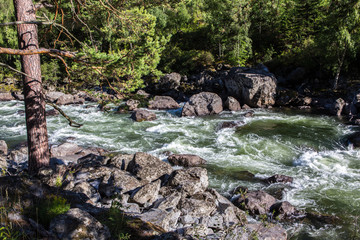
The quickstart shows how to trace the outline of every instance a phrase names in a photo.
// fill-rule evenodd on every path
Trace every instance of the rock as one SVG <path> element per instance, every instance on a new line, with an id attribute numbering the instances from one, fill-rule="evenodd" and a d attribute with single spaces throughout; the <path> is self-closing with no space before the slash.
<path id="1" fill-rule="evenodd" d="M 182 112 L 182 116 L 201 116 L 208 115 L 217 114 L 223 111 L 222 100 L 217 94 L 209 92 L 204 92 L 197 94 L 193 95 L 183 108 Z"/>
<path id="2" fill-rule="evenodd" d="M 169 186 L 171 186 L 175 187 L 181 191 L 182 191 L 191 196 L 197 193 L 199 193 L 203 192 L 207 189 L 208 185 L 208 178 L 206 169 L 201 168 L 197 167 L 193 167 L 195 168 L 183 169 L 174 171 L 172 175 L 169 180 Z"/>
<path id="3" fill-rule="evenodd" d="M 4 156 L 0 155 L 0 172 L 3 170 L 7 169 L 8 164 L 7 161 L 7 160 Z"/>
<path id="4" fill-rule="evenodd" d="M 135 202 L 141 205 L 150 206 L 156 199 L 157 201 L 159 190 L 160 190 L 161 180 L 157 180 L 157 181 L 150 183 L 144 186 L 137 191 L 132 194 L 131 199 Z"/>
<path id="5" fill-rule="evenodd" d="M 228 121 L 229 122 L 224 122 L 220 123 L 218 127 L 217 128 L 218 131 L 226 128 L 233 128 L 239 126 L 240 124 L 244 124 L 244 122 Z"/>
<path id="6" fill-rule="evenodd" d="M 138 122 L 147 121 L 151 121 L 156 120 L 156 116 L 155 113 L 142 109 L 138 109 L 140 110 L 136 110 L 132 113 L 131 117 L 134 121 Z"/>
<path id="7" fill-rule="evenodd" d="M 264 225 L 260 223 L 250 223 L 252 224 L 247 224 L 245 227 L 245 231 L 250 234 L 249 238 L 246 239 L 251 239 L 252 237 L 250 236 L 256 236 L 256 239 L 261 240 L 287 240 L 287 233 L 285 229 L 278 225 L 272 224 L 271 223 Z"/>
<path id="8" fill-rule="evenodd" d="M 170 156 L 169 155 L 168 160 L 171 164 L 181 166 L 188 167 L 192 167 L 201 165 L 206 164 L 206 160 L 205 160 L 200 157 L 196 155 L 188 154 L 174 154 Z"/>
<path id="9" fill-rule="evenodd" d="M 144 213 L 139 216 L 141 220 L 146 222 L 150 222 L 155 225 L 160 227 L 166 231 L 172 231 L 176 229 L 176 224 L 181 213 L 179 210 L 172 210 L 168 211 L 160 209 L 152 209 L 149 211 Z"/>
<path id="10" fill-rule="evenodd" d="M 251 69 L 249 70 L 245 70 L 242 68 L 232 68 L 229 73 L 228 77 L 224 78 L 224 83 L 229 95 L 241 100 L 244 103 L 252 107 L 266 107 L 271 106 L 275 104 L 276 91 L 277 85 L 277 81 L 274 75 L 270 73 L 264 71 Z"/>
<path id="11" fill-rule="evenodd" d="M 176 109 L 180 108 L 180 105 L 172 98 L 168 96 L 155 96 L 153 100 L 149 101 L 149 106 L 147 106 L 151 109 L 157 109 L 161 110 L 172 109 Z"/>
<path id="12" fill-rule="evenodd" d="M 2 154 L 7 155 L 8 153 L 8 148 L 7 144 L 4 140 L 0 140 L 0 154 Z"/>
<path id="13" fill-rule="evenodd" d="M 360 146 L 360 132 L 356 132 L 352 134 L 348 137 L 348 142 L 353 145 L 354 148 L 359 148 Z"/>
<path id="14" fill-rule="evenodd" d="M 46 116 L 48 117 L 52 116 L 56 116 L 60 114 L 59 113 L 57 110 L 53 109 L 46 111 Z"/>
<path id="15" fill-rule="evenodd" d="M 135 93 L 140 96 L 141 96 L 146 99 L 150 98 L 151 95 L 143 90 L 139 90 Z"/>
<path id="16" fill-rule="evenodd" d="M 269 184 L 274 183 L 291 183 L 293 182 L 293 178 L 288 176 L 276 174 L 277 175 L 274 175 L 266 179 L 266 182 L 271 183 Z"/>
<path id="17" fill-rule="evenodd" d="M 346 103 L 342 98 L 338 98 L 334 103 L 330 111 L 331 111 L 331 113 L 337 116 L 341 116 L 343 110 L 345 105 L 346 105 Z"/>
<path id="18" fill-rule="evenodd" d="M 63 94 L 65 95 L 61 95 L 55 102 L 57 105 L 61 105 L 78 104 L 83 104 L 85 101 L 85 99 L 81 98 L 78 96 L 74 96 L 70 94 Z"/>
<path id="19" fill-rule="evenodd" d="M 160 78 L 158 83 L 156 86 L 157 90 L 164 93 L 170 90 L 177 90 L 180 86 L 181 79 L 181 75 L 178 73 L 169 73 L 171 74 L 167 74 Z"/>
<path id="20" fill-rule="evenodd" d="M 15 99 L 16 100 L 20 101 L 24 101 L 24 95 L 20 92 L 12 92 L 11 94 Z"/>
<path id="21" fill-rule="evenodd" d="M 74 143 L 70 143 L 66 142 L 66 143 L 61 144 L 58 146 L 51 146 L 50 151 L 50 153 L 52 157 L 59 157 L 71 155 L 74 155 L 78 153 L 84 149 L 78 146 L 78 145 Z"/>
<path id="22" fill-rule="evenodd" d="M 195 221 L 197 220 L 195 219 L 204 218 L 210 216 L 214 214 L 217 208 L 216 205 L 216 200 L 214 196 L 209 192 L 200 192 L 202 193 L 198 193 L 191 195 L 188 199 L 187 197 L 183 197 L 180 201 L 179 206 L 178 206 L 182 213 L 182 216 L 191 216 L 191 219 L 195 220 L 193 221 L 195 222 L 184 222 L 182 223 L 187 224 L 200 223 Z"/>
<path id="23" fill-rule="evenodd" d="M 49 102 L 55 103 L 56 101 L 57 100 L 62 96 L 66 95 L 65 94 L 61 92 L 47 92 L 45 95 L 46 100 L 51 101 Z"/>
<path id="24" fill-rule="evenodd" d="M 291 218 L 296 214 L 298 213 L 294 206 L 292 206 L 289 202 L 285 201 L 281 202 L 279 202 L 274 204 L 270 207 L 270 211 L 273 215 L 281 220 L 282 219 L 286 219 Z"/>
<path id="25" fill-rule="evenodd" d="M 181 193 L 177 192 L 174 192 L 169 195 L 162 198 L 155 202 L 154 207 L 155 208 L 161 209 L 164 210 L 171 209 L 175 209 L 180 201 L 181 197 Z"/>
<path id="26" fill-rule="evenodd" d="M 52 220 L 50 224 L 50 231 L 56 235 L 60 239 L 68 240 L 77 239 L 83 239 L 104 240 L 110 238 L 110 233 L 107 227 L 103 225 L 93 217 L 89 213 L 77 208 L 74 208 L 63 214 L 59 215 Z"/>
<path id="27" fill-rule="evenodd" d="M 133 174 L 140 179 L 149 182 L 156 180 L 160 177 L 167 174 L 168 176 L 173 171 L 171 166 L 167 163 L 163 161 L 162 161 L 158 158 L 146 153 L 140 152 L 139 152 L 135 154 L 134 159 L 130 161 L 127 170 Z"/>
<path id="28" fill-rule="evenodd" d="M 193 236 L 199 239 L 204 239 L 201 237 L 206 237 L 208 235 L 213 234 L 213 231 L 204 224 L 197 224 L 194 226 L 192 226 L 185 229 L 184 234 L 186 235 Z"/>
<path id="29" fill-rule="evenodd" d="M 128 100 L 127 100 L 125 104 L 128 108 L 129 111 L 132 111 L 138 108 L 138 106 L 140 103 L 140 101 L 131 99 L 130 99 Z"/>
<path id="30" fill-rule="evenodd" d="M 5 92 L 7 93 L 1 93 L 0 91 L 0 101 L 8 101 L 15 100 L 15 97 L 11 95 L 13 94 L 10 93 Z"/>
<path id="31" fill-rule="evenodd" d="M 113 184 L 113 185 L 123 193 L 133 190 L 139 187 L 145 183 L 144 181 L 139 181 L 138 179 L 127 172 L 119 170 L 114 170 L 116 169 L 112 170 Z M 119 192 L 118 190 L 115 191 Z"/>
<path id="32" fill-rule="evenodd" d="M 239 102 L 234 98 L 230 96 L 228 96 L 224 104 L 226 109 L 230 110 L 231 111 L 237 111 L 241 110 L 241 107 Z"/>
<path id="33" fill-rule="evenodd" d="M 245 104 L 242 106 L 242 109 L 246 110 L 250 110 L 251 108 L 251 107 Z"/>
<path id="34" fill-rule="evenodd" d="M 303 80 L 304 76 L 305 76 L 306 72 L 305 68 L 301 67 L 297 67 L 297 68 L 290 72 L 290 74 L 285 78 L 290 82 L 291 82 L 295 83 L 300 80 Z"/>
<path id="35" fill-rule="evenodd" d="M 243 196 L 241 196 L 233 200 L 234 205 L 240 208 L 240 209 L 247 210 L 252 214 L 256 215 L 260 215 L 265 214 L 269 212 L 271 206 L 276 203 L 277 200 L 275 198 L 263 191 L 252 191 L 254 192 L 249 192 Z"/>
<path id="36" fill-rule="evenodd" d="M 22 146 L 22 145 L 17 147 L 9 153 L 10 156 L 10 160 L 14 161 L 15 163 L 20 164 L 28 161 L 28 147 L 26 146 Z"/>
<path id="37" fill-rule="evenodd" d="M 244 115 L 244 117 L 253 117 L 254 115 L 254 111 L 250 110 L 251 111 L 247 111 Z"/>
<path id="38" fill-rule="evenodd" d="M 134 154 L 119 154 L 111 158 L 109 164 L 111 164 L 122 170 L 125 170 L 126 172 L 129 162 L 134 159 Z"/>

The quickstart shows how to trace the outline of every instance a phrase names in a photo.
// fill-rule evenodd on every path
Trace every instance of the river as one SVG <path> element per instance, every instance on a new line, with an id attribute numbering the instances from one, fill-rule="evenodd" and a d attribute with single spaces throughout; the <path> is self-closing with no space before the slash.
<path id="1" fill-rule="evenodd" d="M 134 153 L 138 151 L 148 152 L 166 160 L 166 152 L 197 154 L 208 161 L 210 186 L 225 194 L 237 185 L 245 186 L 252 190 L 262 189 L 269 192 L 276 192 L 277 189 L 286 187 L 280 197 L 300 209 L 339 217 L 340 221 L 336 225 L 315 223 L 307 221 L 292 223 L 284 225 L 292 239 L 350 239 L 355 235 L 356 220 L 360 213 L 360 151 L 346 145 L 344 141 L 345 137 L 358 129 L 344 124 L 338 118 L 295 111 L 255 109 L 254 117 L 245 118 L 242 112 L 233 113 L 225 112 L 216 116 L 189 118 L 179 118 L 179 110 L 169 111 L 155 111 L 159 119 L 149 122 L 133 122 L 127 114 L 104 113 L 98 110 L 93 103 L 87 106 L 63 106 L 63 110 L 76 121 L 85 124 L 80 128 L 73 128 L 68 125 L 66 120 L 60 116 L 47 118 L 50 144 L 58 144 L 68 140 L 83 146 L 101 147 L 112 151 L 124 153 Z M 0 138 L 6 141 L 11 147 L 26 140 L 26 130 L 23 113 L 18 110 L 24 110 L 23 103 L 16 101 L 0 102 Z M 278 184 L 267 185 L 257 179 L 268 177 L 275 174 L 282 174 L 294 177 L 294 182 L 285 186 Z M 223 121 L 238 121 L 240 128 L 224 129 L 217 129 Z M 256 174 L 252 179 L 246 171 Z M 360 218 L 356 227 L 359 227 Z"/>

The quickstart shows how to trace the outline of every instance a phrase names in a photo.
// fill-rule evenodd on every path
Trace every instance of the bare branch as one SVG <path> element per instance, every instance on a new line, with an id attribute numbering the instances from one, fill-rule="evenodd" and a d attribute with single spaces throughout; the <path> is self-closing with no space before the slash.
<path id="1" fill-rule="evenodd" d="M 29 24 L 46 25 L 50 25 L 54 24 L 54 22 L 48 21 L 16 21 L 14 22 L 0 23 L 0 26 L 8 26 L 12 25 Z"/>
<path id="2" fill-rule="evenodd" d="M 0 54 L 19 55 L 26 55 L 45 54 L 53 54 L 58 55 L 63 57 L 74 58 L 76 57 L 76 54 L 73 52 L 57 50 L 58 49 L 48 49 L 42 48 L 31 50 L 23 50 L 7 48 L 0 47 Z"/>
<path id="3" fill-rule="evenodd" d="M 7 68 L 19 74 L 23 75 L 27 77 L 32 78 L 32 77 L 25 73 L 18 70 L 14 68 L 9 65 L 5 64 L 1 62 L 0 61 L 0 66 L 6 67 Z"/>
<path id="4" fill-rule="evenodd" d="M 84 125 L 82 124 L 76 123 L 76 122 L 72 120 L 69 116 L 62 111 L 62 109 L 55 104 L 50 102 L 47 102 L 45 103 L 51 106 L 59 112 L 62 116 L 68 120 L 70 126 L 73 127 L 79 128 Z"/>

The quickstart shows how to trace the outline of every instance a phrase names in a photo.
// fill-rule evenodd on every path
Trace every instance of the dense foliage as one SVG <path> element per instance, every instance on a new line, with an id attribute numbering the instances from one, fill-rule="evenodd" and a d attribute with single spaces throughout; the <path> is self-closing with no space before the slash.
<path id="1" fill-rule="evenodd" d="M 165 72 L 175 71 L 186 74 L 206 69 L 213 69 L 220 65 L 228 64 L 234 66 L 254 65 L 263 62 L 275 70 L 281 69 L 280 73 L 284 75 L 296 67 L 303 67 L 316 78 L 322 78 L 337 85 L 342 75 L 358 75 L 357 64 L 360 49 L 356 43 L 360 40 L 359 23 L 360 0 L 258 0 L 254 1 L 240 0 L 168 0 L 164 1 L 82 0 L 74 1 L 70 0 L 62 1 L 54 0 L 36 1 L 38 8 L 37 14 L 39 21 L 52 21 L 62 25 L 39 25 L 41 46 L 77 52 L 77 60 L 65 59 L 66 65 L 61 59 L 42 56 L 42 64 L 43 78 L 47 84 L 61 86 L 68 81 L 77 87 L 102 84 L 110 85 L 115 91 L 126 93 L 142 86 L 144 77 L 153 78 Z M 17 47 L 16 30 L 14 26 L 0 27 L 0 46 L 13 48 Z M 0 0 L 0 22 L 10 22 L 14 20 L 12 1 Z M 18 57 L 2 55 L 0 61 L 19 68 Z M 0 78 L 12 76 L 11 72 L 6 70 L 0 73 Z"/>

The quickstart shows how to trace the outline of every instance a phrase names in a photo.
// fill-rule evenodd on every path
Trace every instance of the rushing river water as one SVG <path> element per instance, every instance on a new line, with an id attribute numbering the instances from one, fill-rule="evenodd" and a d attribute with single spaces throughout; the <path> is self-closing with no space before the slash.
<path id="1" fill-rule="evenodd" d="M 67 121 L 60 116 L 47 118 L 50 144 L 58 144 L 68 140 L 83 146 L 95 146 L 118 152 L 129 153 L 144 151 L 165 159 L 165 152 L 197 154 L 208 161 L 210 185 L 225 194 L 234 187 L 241 185 L 247 187 L 251 190 L 260 189 L 274 193 L 280 184 L 267 185 L 256 179 L 268 177 L 275 174 L 282 174 L 294 177 L 294 182 L 290 185 L 286 186 L 281 196 L 299 209 L 331 215 L 341 218 L 337 225 L 318 224 L 308 221 L 289 224 L 285 225 L 293 239 L 351 239 L 355 233 L 356 220 L 360 213 L 360 151 L 346 146 L 343 141 L 346 136 L 356 130 L 333 117 L 306 114 L 301 112 L 270 110 L 256 110 L 253 118 L 245 118 L 242 112 L 233 113 L 225 112 L 217 116 L 192 118 L 179 118 L 179 111 L 156 111 L 158 119 L 150 122 L 133 122 L 127 114 L 102 113 L 96 107 L 74 106 L 63 106 L 63 110 L 77 121 L 85 125 L 79 129 L 68 126 Z M 17 111 L 24 109 L 22 102 L 13 101 L 11 102 L 0 102 L 0 139 L 6 140 L 10 147 L 26 140 L 26 131 L 23 114 Z M 217 130 L 223 121 L 237 121 L 241 124 L 239 128 Z M 245 171 L 253 173 L 257 178 L 251 178 Z"/>

